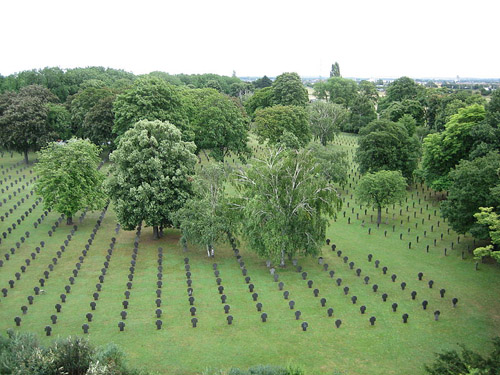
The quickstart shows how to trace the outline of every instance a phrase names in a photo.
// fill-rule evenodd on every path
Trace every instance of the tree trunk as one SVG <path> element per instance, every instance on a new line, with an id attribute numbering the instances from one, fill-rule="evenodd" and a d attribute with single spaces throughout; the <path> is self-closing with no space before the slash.
<path id="1" fill-rule="evenodd" d="M 67 221 L 66 224 L 68 225 L 72 225 L 73 223 L 72 216 L 68 215 L 67 217 Z"/>
<path id="2" fill-rule="evenodd" d="M 284 250 L 281 250 L 281 256 L 280 267 L 285 267 L 285 255 Z"/>
<path id="3" fill-rule="evenodd" d="M 327 142 L 326 143 L 326 138 L 323 134 L 321 137 L 321 144 L 324 146 L 326 146 Z"/>
<path id="4" fill-rule="evenodd" d="M 163 226 L 160 226 L 159 229 L 159 236 L 160 238 L 164 237 L 163 228 L 164 230 Z"/>
<path id="5" fill-rule="evenodd" d="M 205 156 L 207 159 L 207 161 L 210 161 L 210 159 L 207 154 L 205 150 L 203 150 L 203 152 Z"/>
<path id="6" fill-rule="evenodd" d="M 202 160 L 199 154 L 199 153 L 195 156 L 197 156 L 199 164 L 201 164 Z"/>
<path id="7" fill-rule="evenodd" d="M 24 159 L 26 164 L 30 163 L 29 162 L 28 157 L 28 150 L 24 150 Z"/>
<path id="8" fill-rule="evenodd" d="M 210 245 L 207 245 L 207 255 L 209 258 L 211 253 L 210 252 Z"/>
<path id="9" fill-rule="evenodd" d="M 154 225 L 153 228 L 153 238 L 155 239 L 159 239 L 159 230 L 157 225 Z"/>
<path id="10" fill-rule="evenodd" d="M 377 224 L 379 224 L 380 226 L 381 221 L 382 207 L 379 206 L 377 212 Z"/>

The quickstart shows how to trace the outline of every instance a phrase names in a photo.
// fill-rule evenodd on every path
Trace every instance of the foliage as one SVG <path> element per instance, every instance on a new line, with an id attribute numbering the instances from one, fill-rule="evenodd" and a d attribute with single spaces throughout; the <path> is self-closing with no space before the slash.
<path id="1" fill-rule="evenodd" d="M 276 78 L 272 85 L 273 93 L 273 103 L 285 106 L 305 106 L 309 100 L 307 91 L 297 73 L 283 73 Z"/>
<path id="2" fill-rule="evenodd" d="M 407 130 L 403 125 L 394 123 L 387 120 L 375 120 L 360 131 L 359 146 L 356 153 L 356 158 L 359 163 L 361 173 L 374 172 L 381 170 L 400 170 L 405 178 L 411 179 L 416 168 L 420 152 L 420 144 L 415 137 L 410 137 Z"/>
<path id="3" fill-rule="evenodd" d="M 500 217 L 497 213 L 493 211 L 493 207 L 480 207 L 480 212 L 473 214 L 479 225 L 487 225 L 489 230 L 489 236 L 493 245 L 489 245 L 484 247 L 481 247 L 474 249 L 474 255 L 479 259 L 485 256 L 489 256 L 495 259 L 500 264 L 500 251 L 498 251 L 498 245 L 500 245 Z"/>
<path id="4" fill-rule="evenodd" d="M 418 126 L 423 126 L 425 122 L 425 109 L 418 101 L 414 100 L 405 99 L 399 103 L 399 101 L 393 102 L 382 112 L 382 116 L 394 122 L 398 122 L 403 116 L 407 115 L 411 115 L 414 119 Z"/>
<path id="5" fill-rule="evenodd" d="M 194 141 L 197 147 L 197 152 L 204 150 L 209 150 L 211 156 L 218 161 L 222 161 L 231 151 L 243 158 L 249 157 L 250 151 L 247 144 L 249 126 L 246 114 L 235 104 L 231 98 L 212 89 L 199 89 L 186 92 L 186 96 L 190 102 L 192 110 L 189 111 L 190 127 L 194 134 Z"/>
<path id="6" fill-rule="evenodd" d="M 403 76 L 395 80 L 388 85 L 386 91 L 386 95 L 380 100 L 379 105 L 379 111 L 382 112 L 387 109 L 390 104 L 394 102 L 401 102 L 405 100 L 418 100 L 425 90 L 424 86 L 419 86 L 414 80 L 408 77 Z"/>
<path id="7" fill-rule="evenodd" d="M 332 65 L 330 73 L 330 77 L 341 77 L 340 70 L 340 68 L 338 62 L 336 62 L 333 64 Z"/>
<path id="8" fill-rule="evenodd" d="M 292 133 L 298 140 L 302 146 L 306 145 L 311 139 L 311 130 L 309 124 L 308 115 L 304 108 L 297 106 L 287 106 L 277 105 L 256 111 L 255 116 L 255 132 L 261 142 L 267 140 L 271 145 L 280 142 L 285 131 Z"/>
<path id="9" fill-rule="evenodd" d="M 112 131 L 114 123 L 114 117 L 113 104 L 116 96 L 106 96 L 98 101 L 86 114 L 81 129 L 82 138 L 87 138 L 93 143 L 102 147 L 110 148 L 114 147 L 113 142 L 115 137 Z"/>
<path id="10" fill-rule="evenodd" d="M 273 99 L 273 87 L 266 87 L 261 89 L 256 90 L 252 96 L 247 100 L 245 101 L 244 105 L 247 112 L 249 116 L 253 119 L 255 112 L 259 109 L 270 107 L 274 104 Z"/>
<path id="11" fill-rule="evenodd" d="M 490 100 L 486 106 L 486 122 L 491 126 L 496 128 L 500 127 L 500 90 L 496 88 L 496 90 L 492 92 Z"/>
<path id="12" fill-rule="evenodd" d="M 174 223 L 181 229 L 183 238 L 192 243 L 205 247 L 209 256 L 215 245 L 219 243 L 223 240 L 228 240 L 228 235 L 234 231 L 234 225 L 228 211 L 227 199 L 225 193 L 226 172 L 223 165 L 214 163 L 206 166 L 199 170 L 195 177 L 194 186 L 194 195 L 186 201 L 185 205 L 174 214 Z"/>
<path id="13" fill-rule="evenodd" d="M 342 187 L 346 186 L 348 179 L 348 175 L 349 165 L 347 153 L 343 151 L 338 151 L 334 146 L 330 145 L 324 146 L 315 142 L 311 142 L 308 146 L 308 148 L 311 152 L 311 154 L 316 160 L 319 163 L 321 172 L 327 181 L 337 184 Z"/>
<path id="14" fill-rule="evenodd" d="M 265 75 L 263 77 L 256 80 L 252 82 L 252 83 L 255 88 L 255 89 L 259 89 L 272 86 L 272 80 Z"/>
<path id="15" fill-rule="evenodd" d="M 10 150 L 24 153 L 26 163 L 28 163 L 28 152 L 34 150 L 38 150 L 49 141 L 56 139 L 57 135 L 50 127 L 48 120 L 48 103 L 53 103 L 57 100 L 53 94 L 47 89 L 41 86 L 34 85 L 24 87 L 17 93 L 10 93 L 3 97 L 1 106 L 0 125 L 0 147 Z"/>
<path id="16" fill-rule="evenodd" d="M 449 188 L 449 179 L 448 175 L 451 169 L 455 167 L 461 159 L 468 159 L 471 152 L 476 141 L 472 136 L 473 129 L 478 126 L 485 116 L 485 111 L 483 106 L 476 104 L 459 110 L 458 114 L 452 116 L 442 133 L 436 133 L 428 135 L 424 140 L 423 147 L 423 158 L 422 163 L 423 175 L 427 184 L 435 190 L 443 190 Z"/>
<path id="17" fill-rule="evenodd" d="M 378 95 L 376 87 L 374 83 L 366 80 L 363 80 L 359 82 L 359 86 L 358 88 L 359 94 L 368 98 L 375 104 L 378 100 Z"/>
<path id="18" fill-rule="evenodd" d="M 463 375 L 467 374 L 488 375 L 497 375 L 500 371 L 500 337 L 496 337 L 492 339 L 493 345 L 493 350 L 487 359 L 462 345 L 460 353 L 455 350 L 452 350 L 436 354 L 436 361 L 429 365 L 425 365 L 426 372 L 431 375 Z"/>
<path id="19" fill-rule="evenodd" d="M 103 347 L 95 347 L 86 339 L 71 336 L 56 341 L 46 347 L 40 345 L 36 336 L 30 333 L 19 333 L 8 329 L 8 338 L 0 338 L 0 374 L 27 375 L 58 375 L 62 374 L 73 375 L 126 375 L 137 374 L 138 372 L 125 366 L 124 353 L 113 343 Z"/>
<path id="20" fill-rule="evenodd" d="M 315 94 L 319 99 L 323 99 L 342 105 L 346 108 L 350 108 L 357 96 L 358 87 L 355 81 L 336 76 L 330 78 L 325 82 L 319 82 L 314 86 Z"/>
<path id="21" fill-rule="evenodd" d="M 381 210 L 391 204 L 397 203 L 403 200 L 406 195 L 406 181 L 400 171 L 392 171 L 382 170 L 375 173 L 368 173 L 360 179 L 356 192 L 356 196 L 359 201 L 372 207 L 376 208 L 378 212 L 377 223 L 381 224 Z"/>
<path id="22" fill-rule="evenodd" d="M 371 98 L 363 94 L 358 94 L 354 99 L 351 105 L 350 110 L 350 117 L 349 121 L 345 122 L 340 130 L 348 132 L 358 133 L 361 129 L 365 127 L 371 122 L 377 119 L 377 115 L 373 101 Z"/>
<path id="23" fill-rule="evenodd" d="M 132 230 L 144 221 L 146 225 L 153 226 L 154 237 L 158 238 L 161 234 L 161 229 L 172 223 L 172 214 L 183 206 L 185 202 L 192 194 L 191 177 L 194 173 L 194 167 L 196 163 L 195 148 L 194 143 L 182 141 L 180 130 L 168 122 L 142 120 L 138 122 L 122 136 L 116 150 L 109 156 L 113 164 L 111 168 L 112 176 L 107 182 L 107 189 L 114 204 L 119 221 L 125 229 Z"/>
<path id="24" fill-rule="evenodd" d="M 341 201 L 332 185 L 322 176 L 321 167 L 312 156 L 310 151 L 302 150 L 288 150 L 270 148 L 264 159 L 253 159 L 248 167 L 237 172 L 234 182 L 240 197 L 232 204 L 241 214 L 241 234 L 246 238 L 249 247 L 259 255 L 284 265 L 286 254 L 290 258 L 298 254 L 316 256 L 320 251 L 329 217 L 333 217 L 341 205 Z"/>
<path id="25" fill-rule="evenodd" d="M 44 207 L 53 209 L 66 215 L 68 224 L 72 223 L 72 216 L 80 210 L 86 208 L 90 210 L 100 209 L 105 205 L 106 197 L 102 187 L 104 175 L 96 169 L 100 161 L 99 156 L 99 148 L 87 140 L 73 138 L 66 142 L 54 142 L 50 143 L 38 153 L 39 162 L 35 165 L 35 169 L 39 176 L 35 189 L 38 194 L 44 198 Z"/>
<path id="26" fill-rule="evenodd" d="M 311 127 L 311 131 L 314 137 L 319 140 L 322 145 L 325 146 L 327 142 L 332 141 L 348 117 L 349 112 L 343 107 L 337 104 L 320 101 L 316 101 L 308 105 L 309 115 L 309 120 Z"/>
<path id="27" fill-rule="evenodd" d="M 71 116 L 69 112 L 64 105 L 59 104 L 55 103 L 46 103 L 47 111 L 47 124 L 50 131 L 54 133 L 56 138 L 62 140 L 67 140 L 71 138 L 72 134 L 72 130 L 70 124 Z"/>
<path id="28" fill-rule="evenodd" d="M 122 94 L 118 95 L 114 103 L 115 120 L 113 132 L 119 136 L 123 135 L 127 130 L 140 120 L 152 120 L 167 121 L 173 124 L 182 131 L 186 129 L 187 123 L 182 105 L 181 95 L 178 89 L 161 79 L 153 77 L 147 77 L 137 80 L 131 88 Z"/>
<path id="29" fill-rule="evenodd" d="M 79 137 L 86 138 L 83 127 L 85 118 L 88 114 L 98 102 L 105 98 L 110 97 L 114 98 L 114 94 L 109 88 L 101 88 L 89 87 L 79 92 L 71 98 L 71 101 L 69 105 L 71 116 L 71 122 L 73 133 Z"/>
<path id="30" fill-rule="evenodd" d="M 497 207 L 500 203 L 500 197 L 492 192 L 495 186 L 497 186 L 500 182 L 497 172 L 500 167 L 500 155 L 496 152 L 492 152 L 486 156 L 475 159 L 471 161 L 463 160 L 449 173 L 449 194 L 447 200 L 441 203 L 442 216 L 448 220 L 451 228 L 458 233 L 464 234 L 470 231 L 475 237 L 484 239 L 489 237 L 488 227 L 479 223 L 474 219 L 474 214 L 478 212 L 480 207 Z"/>

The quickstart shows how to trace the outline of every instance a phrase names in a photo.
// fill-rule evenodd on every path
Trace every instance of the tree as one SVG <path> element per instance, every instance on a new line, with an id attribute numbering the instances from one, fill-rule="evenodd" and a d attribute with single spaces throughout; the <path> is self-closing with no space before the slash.
<path id="1" fill-rule="evenodd" d="M 194 184 L 194 195 L 186 201 L 183 207 L 174 214 L 174 221 L 181 230 L 183 239 L 195 244 L 206 247 L 207 253 L 209 257 L 213 254 L 214 246 L 224 240 L 229 240 L 229 236 L 234 230 L 234 221 L 231 220 L 228 209 L 228 203 L 225 194 L 226 172 L 223 165 L 215 163 L 207 165 L 196 173 Z"/>
<path id="2" fill-rule="evenodd" d="M 80 137 L 85 138 L 84 130 L 83 130 L 85 118 L 92 109 L 101 100 L 108 97 L 112 97 L 114 100 L 115 94 L 108 88 L 104 88 L 88 87 L 78 92 L 77 94 L 70 98 L 71 100 L 70 104 L 71 122 L 73 129 L 73 133 Z"/>
<path id="3" fill-rule="evenodd" d="M 288 106 L 292 105 L 297 106 L 305 106 L 309 102 L 308 93 L 301 80 L 299 75 L 296 73 L 283 73 L 276 78 L 272 85 L 273 91 L 273 102 L 279 105 Z"/>
<path id="4" fill-rule="evenodd" d="M 478 212 L 480 207 L 497 207 L 500 203 L 500 195 L 494 193 L 494 188 L 500 183 L 500 179 L 497 172 L 500 168 L 500 155 L 496 152 L 492 152 L 486 156 L 475 159 L 471 161 L 463 160 L 453 169 L 449 173 L 449 192 L 447 200 L 441 203 L 441 210 L 443 217 L 447 219 L 452 229 L 458 233 L 464 234 L 468 232 L 472 233 L 477 238 L 484 239 L 489 238 L 488 227 L 477 222 L 473 215 Z"/>
<path id="5" fill-rule="evenodd" d="M 64 105 L 56 103 L 46 103 L 47 113 L 47 123 L 50 133 L 54 133 L 56 139 L 62 140 L 66 140 L 70 139 L 72 135 L 71 122 L 70 123 L 71 116 L 69 112 Z"/>
<path id="6" fill-rule="evenodd" d="M 154 120 L 167 121 L 173 124 L 182 131 L 186 130 L 187 123 L 182 105 L 181 96 L 178 89 L 161 79 L 153 77 L 139 78 L 130 89 L 116 97 L 114 104 L 115 120 L 113 132 L 119 136 L 123 135 L 130 127 L 140 120 Z"/>
<path id="7" fill-rule="evenodd" d="M 493 350 L 488 358 L 484 358 L 479 354 L 461 345 L 461 353 L 459 353 L 455 350 L 452 350 L 437 354 L 436 359 L 431 365 L 425 365 L 426 372 L 431 375 L 463 375 L 467 374 L 484 375 L 492 375 L 500 373 L 500 337 L 495 337 L 492 339 L 493 345 Z"/>
<path id="8" fill-rule="evenodd" d="M 315 94 L 318 98 L 322 98 L 337 104 L 341 104 L 346 108 L 350 108 L 357 95 L 358 89 L 356 82 L 352 80 L 334 76 L 330 78 L 325 82 L 319 82 L 314 86 L 315 90 Z"/>
<path id="9" fill-rule="evenodd" d="M 266 157 L 252 160 L 249 166 L 236 172 L 235 185 L 240 196 L 231 204 L 241 214 L 241 233 L 246 239 L 250 248 L 261 256 L 284 265 L 286 255 L 290 258 L 298 254 L 315 256 L 319 253 L 324 240 L 328 218 L 333 217 L 342 204 L 336 191 L 321 174 L 320 166 L 307 150 L 288 150 L 270 148 Z"/>
<path id="10" fill-rule="evenodd" d="M 374 83 L 366 80 L 361 80 L 363 81 L 360 81 L 358 86 L 359 94 L 364 96 L 368 98 L 375 104 L 378 100 L 378 95 L 376 87 Z"/>
<path id="11" fill-rule="evenodd" d="M 476 141 L 472 136 L 473 129 L 479 125 L 485 118 L 485 111 L 483 106 L 476 104 L 459 110 L 458 114 L 452 116 L 450 120 L 445 126 L 445 130 L 441 133 L 434 133 L 429 135 L 424 139 L 423 146 L 423 155 L 422 164 L 423 176 L 427 184 L 435 190 L 444 190 L 449 188 L 449 183 L 448 172 L 458 164 L 461 159 L 467 159 Z"/>
<path id="12" fill-rule="evenodd" d="M 500 90 L 498 88 L 492 92 L 490 100 L 486 106 L 486 120 L 489 125 L 496 128 L 500 127 Z"/>
<path id="13" fill-rule="evenodd" d="M 256 80 L 252 82 L 252 83 L 255 88 L 255 89 L 259 89 L 272 86 L 272 80 L 265 75 L 263 77 Z"/>
<path id="14" fill-rule="evenodd" d="M 304 108 L 296 106 L 287 106 L 277 105 L 266 108 L 257 110 L 255 116 L 255 132 L 262 143 L 265 139 L 271 144 L 275 144 L 281 141 L 284 132 L 287 131 L 296 136 L 302 146 L 306 145 L 311 140 L 311 130 L 309 124 L 308 115 Z"/>
<path id="15" fill-rule="evenodd" d="M 248 114 L 253 120 L 255 112 L 259 109 L 270 107 L 274 105 L 273 98 L 273 87 L 266 87 L 261 89 L 256 90 L 253 95 L 252 95 L 244 102 L 244 106 Z"/>
<path id="16" fill-rule="evenodd" d="M 180 130 L 168 122 L 143 120 L 138 122 L 122 136 L 115 151 L 110 155 L 110 159 L 113 163 L 111 170 L 112 174 L 106 186 L 114 205 L 117 216 L 124 229 L 132 230 L 144 221 L 147 226 L 152 226 L 155 240 L 162 235 L 162 229 L 172 223 L 174 213 L 182 207 L 187 199 L 192 195 L 192 185 L 191 181 L 197 159 L 194 153 L 196 148 L 195 143 L 182 141 Z"/>
<path id="17" fill-rule="evenodd" d="M 396 102 L 401 102 L 406 99 L 409 100 L 418 100 L 425 90 L 424 86 L 419 86 L 413 79 L 404 76 L 397 79 L 390 83 L 387 87 L 386 91 L 386 95 L 380 100 L 378 108 L 380 113 L 384 111 L 391 103 Z"/>
<path id="18" fill-rule="evenodd" d="M 105 205 L 106 197 L 103 187 L 104 176 L 97 168 L 100 161 L 99 154 L 99 148 L 87 140 L 73 138 L 66 142 L 54 142 L 50 143 L 38 153 L 39 162 L 34 167 L 39 176 L 35 189 L 38 194 L 43 197 L 45 208 L 53 209 L 67 217 L 67 225 L 72 224 L 72 218 L 75 213 L 83 209 L 94 210 L 100 209 Z"/>
<path id="19" fill-rule="evenodd" d="M 328 141 L 332 141 L 344 123 L 348 118 L 349 112 L 343 107 L 337 104 L 320 101 L 316 101 L 308 105 L 309 115 L 309 119 L 311 127 L 311 131 L 314 137 L 319 140 L 324 147 Z"/>
<path id="20" fill-rule="evenodd" d="M 474 249 L 474 254 L 477 258 L 481 259 L 485 256 L 489 256 L 495 259 L 500 264 L 500 252 L 498 249 L 498 245 L 500 245 L 500 217 L 497 213 L 493 211 L 493 207 L 480 207 L 480 212 L 473 214 L 479 224 L 488 226 L 489 232 L 489 237 L 492 243 L 492 244 Z"/>
<path id="21" fill-rule="evenodd" d="M 224 158 L 231 152 L 233 152 L 241 157 L 245 158 L 249 156 L 250 150 L 247 145 L 248 138 L 249 122 L 243 109 L 240 109 L 231 98 L 212 89 L 197 89 L 188 92 L 190 103 L 192 109 L 189 113 L 190 123 L 190 127 L 194 134 L 194 141 L 197 147 L 197 152 L 204 151 L 210 151 L 210 155 L 218 161 L 224 161 Z"/>
<path id="22" fill-rule="evenodd" d="M 423 126 L 425 122 L 425 111 L 423 106 L 416 100 L 411 100 L 405 99 L 401 102 L 397 101 L 393 102 L 382 112 L 382 116 L 394 122 L 398 122 L 404 115 L 411 115 L 414 119 L 418 126 Z"/>
<path id="23" fill-rule="evenodd" d="M 0 119 L 0 146 L 6 149 L 23 153 L 25 161 L 28 164 L 28 152 L 38 150 L 48 142 L 56 139 L 57 135 L 51 128 L 47 120 L 49 110 L 46 104 L 57 102 L 56 97 L 47 89 L 41 86 L 30 86 L 24 87 L 17 93 L 10 93 L 5 97 L 2 105 Z"/>
<path id="24" fill-rule="evenodd" d="M 112 131 L 114 123 L 114 117 L 113 104 L 116 96 L 106 96 L 98 101 L 87 113 L 84 118 L 81 130 L 82 137 L 87 138 L 95 144 L 105 148 L 112 148 L 115 137 Z"/>
<path id="25" fill-rule="evenodd" d="M 374 172 L 381 170 L 398 170 L 402 172 L 403 176 L 409 180 L 413 177 L 413 172 L 417 166 L 418 159 L 420 155 L 420 144 L 415 137 L 410 137 L 407 130 L 403 125 L 394 123 L 387 120 L 375 120 L 360 131 L 359 146 L 356 153 L 356 159 L 358 162 L 361 173 Z"/>
<path id="26" fill-rule="evenodd" d="M 333 64 L 332 65 L 330 73 L 330 77 L 341 77 L 339 64 L 340 63 L 336 62 Z"/>
<path id="27" fill-rule="evenodd" d="M 370 205 L 377 209 L 377 224 L 381 224 L 381 217 L 382 209 L 390 205 L 402 201 L 406 195 L 406 181 L 400 171 L 392 171 L 382 170 L 375 173 L 368 173 L 360 179 L 356 192 L 356 196 L 359 201 L 365 204 Z"/>
<path id="28" fill-rule="evenodd" d="M 330 145 L 324 146 L 316 142 L 312 142 L 306 147 L 311 151 L 311 155 L 315 158 L 320 167 L 322 174 L 328 182 L 334 183 L 342 187 L 343 187 L 347 184 L 348 180 L 349 160 L 348 162 L 347 152 L 343 151 L 338 151 L 334 146 Z"/>
<path id="29" fill-rule="evenodd" d="M 345 122 L 342 130 L 347 132 L 358 133 L 361 129 L 365 127 L 371 122 L 377 119 L 377 115 L 373 101 L 370 98 L 363 94 L 358 94 L 353 101 L 350 107 L 350 117 L 349 121 Z"/>

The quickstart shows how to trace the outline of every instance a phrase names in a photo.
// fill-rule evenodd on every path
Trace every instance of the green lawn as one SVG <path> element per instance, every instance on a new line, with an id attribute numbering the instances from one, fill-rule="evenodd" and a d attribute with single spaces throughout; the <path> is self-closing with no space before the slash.
<path id="1" fill-rule="evenodd" d="M 192 247 L 185 254 L 180 245 L 178 231 L 168 231 L 163 239 L 154 242 L 151 228 L 144 228 L 140 240 L 124 333 L 118 330 L 136 233 L 121 230 L 116 234 L 116 217 L 110 205 L 64 304 L 60 299 L 101 212 L 87 213 L 82 222 L 75 216 L 76 231 L 43 288 L 45 293 L 35 297 L 33 305 L 28 305 L 27 296 L 31 295 L 72 228 L 63 221 L 51 238 L 47 233 L 60 216 L 52 211 L 35 230 L 33 223 L 44 211 L 41 203 L 0 245 L 0 258 L 5 262 L 0 269 L 0 289 L 8 288 L 7 298 L 0 295 L 0 328 L 36 332 L 44 342 L 69 335 L 83 335 L 81 327 L 85 322 L 112 236 L 117 239 L 90 327 L 88 338 L 96 344 L 115 342 L 125 350 L 131 365 L 169 374 L 194 374 L 209 368 L 249 367 L 256 364 L 299 365 L 309 374 L 424 374 L 423 364 L 432 360 L 434 352 L 457 347 L 457 343 L 465 343 L 473 349 L 486 353 L 490 350 L 490 338 L 500 333 L 499 268 L 496 264 L 481 264 L 477 272 L 467 248 L 473 246 L 473 238 L 456 235 L 439 216 L 438 203 L 434 194 L 420 187 L 408 192 L 408 201 L 383 213 L 384 224 L 377 229 L 374 210 L 359 207 L 350 196 L 359 176 L 352 169 L 350 186 L 343 191 L 344 207 L 327 231 L 327 236 L 342 253 L 341 258 L 325 244 L 322 257 L 336 275 L 332 278 L 315 259 L 299 259 L 299 264 L 314 283 L 311 289 L 291 264 L 285 269 L 277 271 L 296 308 L 291 310 L 264 263 L 242 245 L 239 251 L 269 321 L 262 323 L 233 251 L 228 247 L 217 247 L 215 259 L 208 259 L 203 250 Z M 157 331 L 155 323 L 158 247 L 163 247 L 162 329 Z M 191 269 L 198 327 L 192 329 L 184 263 L 188 256 Z M 234 321 L 228 326 L 212 267 L 216 261 Z M 29 196 L 0 226 L 0 234 L 33 204 L 37 197 Z M 9 283 L 41 241 L 46 244 L 11 290 Z M 343 135 L 337 141 L 338 147 L 353 153 L 357 140 L 353 137 Z M 4 256 L 26 231 L 31 231 L 30 236 L 7 262 Z M 6 168 L 21 160 L 21 156 L 5 154 L 0 161 Z M 0 207 L 0 216 L 18 202 L 15 197 Z M 10 172 L 13 180 L 24 165 L 19 165 Z M 52 336 L 46 338 L 44 328 L 52 325 Z M 402 313 L 409 314 L 408 324 L 402 324 Z M 21 327 L 15 327 L 15 316 L 22 317 Z M 440 320 L 435 322 L 433 312 L 440 309 Z M 305 333 L 300 326 L 304 320 L 310 325 Z M 57 324 L 51 324 L 50 316 L 58 315 Z M 391 310 L 392 302 L 398 302 L 397 313 Z M 430 302 L 425 311 L 420 304 L 423 300 Z M 370 316 L 376 316 L 376 324 L 370 327 Z M 453 296 L 459 299 L 456 309 L 451 302 Z M 334 309 L 333 318 L 326 315 L 329 307 Z M 362 304 L 368 308 L 363 316 L 359 311 Z M 54 307 L 58 302 L 63 306 L 59 314 Z M 296 309 L 302 312 L 300 320 L 295 320 Z M 423 281 L 418 281 L 417 272 L 424 272 Z M 416 300 L 411 300 L 410 291 L 417 291 Z M 22 316 L 22 305 L 28 306 L 28 313 Z M 337 330 L 334 321 L 342 319 L 342 325 Z M 350 286 L 348 296 L 344 295 L 343 286 Z M 382 293 L 388 293 L 387 303 L 382 301 Z M 320 300 L 327 298 L 326 307 L 321 307 Z M 446 288 L 445 298 L 441 298 L 439 291 Z M 400 286 L 402 281 L 408 283 L 404 292 Z M 376 283 L 380 287 L 376 293 L 371 288 Z M 375 269 L 374 260 L 380 260 L 380 267 Z M 337 278 L 343 279 L 340 288 L 335 282 Z M 430 279 L 434 281 L 432 290 L 427 286 Z M 319 297 L 312 295 L 315 288 L 319 289 Z M 391 274 L 397 274 L 396 282 L 392 283 Z M 348 265 L 351 261 L 356 262 L 352 271 Z M 0 199 L 8 198 L 9 192 L 4 192 Z M 354 271 L 358 268 L 362 270 L 359 278 Z M 389 267 L 386 275 L 381 271 L 384 266 Z M 373 254 L 372 263 L 367 260 L 368 254 Z M 371 277 L 367 286 L 362 279 Z M 28 168 L 19 174 L 29 175 Z M 350 302 L 355 294 L 357 303 Z"/>

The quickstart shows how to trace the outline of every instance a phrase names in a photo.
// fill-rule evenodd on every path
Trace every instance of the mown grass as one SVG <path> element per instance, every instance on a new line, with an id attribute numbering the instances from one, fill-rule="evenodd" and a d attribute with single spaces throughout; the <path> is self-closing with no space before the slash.
<path id="1" fill-rule="evenodd" d="M 0 288 L 9 288 L 7 297 L 0 297 L 0 328 L 35 332 L 45 341 L 69 335 L 83 335 L 82 324 L 90 324 L 89 339 L 96 344 L 115 342 L 126 351 L 130 364 L 160 373 L 179 374 L 199 373 L 207 368 L 249 367 L 256 364 L 299 365 L 309 374 L 424 374 L 423 365 L 432 360 L 434 352 L 457 347 L 457 343 L 464 343 L 473 349 L 486 353 L 490 348 L 489 339 L 500 333 L 499 268 L 496 264 L 481 264 L 477 272 L 468 249 L 473 247 L 473 238 L 456 235 L 440 217 L 436 195 L 419 186 L 408 192 L 408 202 L 389 208 L 379 229 L 371 220 L 372 208 L 362 208 L 350 197 L 358 178 L 353 164 L 350 185 L 342 193 L 344 207 L 328 229 L 327 236 L 343 254 L 340 258 L 325 243 L 322 256 L 335 275 L 332 279 L 315 258 L 299 259 L 299 264 L 314 283 L 311 289 L 291 264 L 277 271 L 296 308 L 292 311 L 265 265 L 265 260 L 258 258 L 242 244 L 240 253 L 268 318 L 263 324 L 235 256 L 228 246 L 217 247 L 215 259 L 208 259 L 204 251 L 191 246 L 186 253 L 178 243 L 179 231 L 169 230 L 163 239 L 154 241 L 149 227 L 142 230 L 124 333 L 118 330 L 136 232 L 119 231 L 116 235 L 116 217 L 110 205 L 64 304 L 59 299 L 101 213 L 88 213 L 81 223 L 75 218 L 78 228 L 43 288 L 45 293 L 35 297 L 34 305 L 29 305 L 26 297 L 30 295 L 72 228 L 62 222 L 51 238 L 47 233 L 60 215 L 52 211 L 35 230 L 32 223 L 44 212 L 41 204 L 0 245 L 0 256 L 4 263 L 0 271 Z M 162 329 L 157 331 L 155 323 L 158 247 L 163 247 Z M 112 236 L 117 238 L 95 312 L 90 306 Z M 198 327 L 192 329 L 184 264 L 184 257 L 188 257 L 191 269 Z M 234 321 L 228 326 L 213 271 L 213 262 L 217 264 Z M 45 246 L 11 289 L 8 284 L 42 240 Z M 34 195 L 18 207 L 7 221 L 0 223 L 0 233 L 35 201 Z M 344 134 L 335 143 L 352 155 L 357 139 Z M 4 256 L 26 230 L 32 233 L 7 262 Z M 0 163 L 9 166 L 22 159 L 17 155 L 4 155 Z M 46 337 L 43 328 L 49 324 L 53 329 L 51 337 Z M 15 203 L 14 199 L 0 208 L 0 215 Z M 402 324 L 402 313 L 409 313 L 409 323 Z M 299 325 L 306 320 L 310 327 L 304 333 Z M 15 327 L 15 316 L 22 317 L 21 327 Z M 325 311 L 331 306 L 335 315 L 330 319 Z M 434 320 L 434 310 L 442 311 L 439 321 Z M 93 321 L 88 323 L 84 315 L 93 312 Z M 301 310 L 300 321 L 295 320 L 294 310 Z M 28 305 L 28 313 L 23 316 L 20 307 Z M 343 321 L 338 330 L 333 323 L 339 318 Z M 451 300 L 454 296 L 460 300 L 454 309 Z M 392 302 L 398 302 L 397 313 L 391 310 Z M 50 318 L 54 314 L 58 316 L 57 324 L 52 324 Z M 326 307 L 321 307 L 319 299 L 327 298 Z M 62 311 L 57 314 L 54 305 L 62 304 Z M 363 316 L 359 309 L 362 304 L 368 308 Z M 373 327 L 368 320 L 372 315 L 377 319 Z M 417 272 L 424 272 L 423 281 L 418 281 Z M 411 299 L 410 291 L 417 291 L 416 301 Z M 421 303 L 425 299 L 430 303 L 424 311 Z M 350 289 L 347 297 L 342 290 L 346 284 Z M 446 288 L 445 298 L 441 298 L 438 291 Z M 374 282 L 380 287 L 376 293 L 371 289 Z M 408 284 L 404 292 L 400 286 L 402 280 Z M 382 293 L 388 293 L 387 303 L 382 301 Z M 358 296 L 357 304 L 350 302 L 353 295 Z M 362 270 L 360 278 L 354 273 L 358 267 Z M 319 289 L 319 298 L 312 295 L 315 288 Z M 376 259 L 381 261 L 378 269 L 373 265 Z M 430 279 L 435 282 L 432 289 L 427 286 Z M 343 278 L 340 288 L 334 281 Z M 384 266 L 389 267 L 386 275 L 381 271 Z M 372 263 L 367 260 L 368 254 L 373 254 Z M 356 262 L 352 271 L 347 264 Z M 371 277 L 367 286 L 362 279 Z M 396 283 L 389 277 L 397 274 Z"/>

